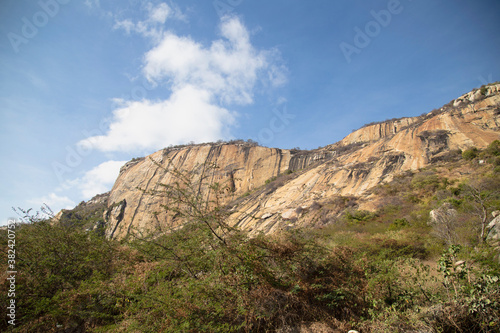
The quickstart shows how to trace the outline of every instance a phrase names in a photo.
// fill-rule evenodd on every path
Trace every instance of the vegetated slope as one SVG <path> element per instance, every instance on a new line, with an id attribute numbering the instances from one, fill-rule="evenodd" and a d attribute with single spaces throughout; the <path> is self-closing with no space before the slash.
<path id="1" fill-rule="evenodd" d="M 83 201 L 73 209 L 69 210 L 64 209 L 55 215 L 54 220 L 64 225 L 89 231 L 93 230 L 98 232 L 104 234 L 105 225 L 103 216 L 104 212 L 108 209 L 107 205 L 109 197 L 109 192 L 105 192 L 107 193 L 99 194 L 87 201 Z"/>
<path id="2" fill-rule="evenodd" d="M 182 202 L 175 214 L 189 215 L 191 219 L 184 227 L 161 234 L 132 237 L 125 241 L 110 239 L 65 223 L 54 223 L 27 217 L 29 224 L 16 225 L 16 326 L 9 325 L 7 316 L 0 320 L 0 330 L 8 332 L 225 332 L 346 332 L 351 329 L 364 332 L 497 332 L 500 325 L 500 267 L 498 259 L 499 247 L 489 235 L 500 234 L 500 217 L 496 227 L 489 228 L 487 237 L 481 237 L 484 213 L 489 224 L 493 211 L 500 210 L 500 141 L 494 141 L 485 149 L 468 149 L 460 154 L 456 152 L 424 169 L 403 172 L 365 192 L 368 200 L 382 204 L 372 212 L 360 209 L 358 198 L 351 196 L 334 196 L 299 213 L 299 220 L 315 215 L 328 220 L 323 228 L 304 228 L 254 236 L 225 224 L 227 212 L 220 206 L 206 202 L 196 189 L 201 184 L 196 180 L 165 188 L 175 203 Z M 4 278 L 0 281 L 0 304 L 8 304 L 11 282 Z M 7 250 L 7 230 L 0 230 L 0 247 Z M 213 195 L 224 194 L 225 188 L 212 188 Z M 2 271 L 7 272 L 7 260 L 3 260 Z"/>
<path id="3" fill-rule="evenodd" d="M 302 213 L 315 206 L 338 196 L 353 196 L 363 199 L 370 189 L 404 171 L 420 169 L 447 158 L 449 154 L 472 147 L 484 148 L 493 141 L 500 138 L 500 84 L 493 84 L 462 96 L 446 106 L 419 117 L 392 120 L 366 126 L 352 133 L 338 143 L 310 151 L 288 150 L 262 147 L 243 142 L 193 145 L 179 148 L 168 148 L 141 159 L 131 161 L 123 167 L 110 195 L 106 215 L 106 233 L 109 237 L 124 238 L 131 232 L 159 232 L 179 227 L 185 222 L 180 217 L 165 211 L 164 207 L 168 202 L 168 198 L 152 194 L 173 181 L 172 171 L 189 172 L 193 178 L 206 180 L 205 186 L 199 188 L 199 193 L 209 202 L 213 197 L 210 185 L 219 184 L 228 190 L 218 199 L 231 206 L 230 224 L 253 233 L 271 233 L 278 230 L 316 224 L 319 219 L 312 214 L 304 217 Z M 377 209 L 367 204 L 365 209 Z"/>
<path id="4" fill-rule="evenodd" d="M 9 325 L 7 316 L 0 320 L 0 331 L 12 332 L 345 332 L 352 329 L 362 332 L 497 332 L 500 326 L 500 140 L 484 145 L 476 139 L 477 146 L 456 151 L 451 140 L 439 140 L 442 151 L 423 144 L 425 167 L 403 171 L 404 159 L 386 160 L 387 170 L 382 170 L 378 183 L 358 191 L 352 186 L 345 192 L 317 196 L 295 209 L 258 217 L 261 208 L 246 214 L 240 210 L 249 204 L 280 197 L 285 201 L 290 197 L 281 191 L 309 174 L 334 173 L 352 167 L 352 177 L 364 182 L 388 154 L 380 151 L 378 158 L 356 168 L 342 163 L 360 158 L 359 151 L 382 142 L 386 144 L 407 129 L 401 128 L 392 134 L 379 135 L 376 140 L 335 144 L 312 152 L 275 150 L 246 143 L 192 146 L 153 153 L 154 159 L 135 159 L 125 166 L 112 192 L 81 204 L 73 211 L 63 211 L 56 224 L 36 216 L 25 216 L 28 223 L 15 226 L 15 246 L 9 242 L 7 229 L 0 230 L 0 249 L 15 248 L 16 288 L 16 326 Z M 135 218 L 125 224 L 133 236 L 125 240 L 120 228 L 130 206 L 135 207 L 138 216 L 146 217 L 149 210 L 158 218 L 156 227 L 143 226 L 150 234 L 139 234 Z M 104 217 L 118 221 L 114 237 L 105 237 L 91 226 L 104 209 Z M 474 133 L 496 134 L 496 113 L 490 118 L 472 120 Z M 10 304 L 11 282 L 5 273 L 0 282 L 0 304 Z M 429 120 L 451 111 L 451 107 L 418 119 L 410 124 L 415 132 Z M 2 271 L 8 272 L 7 250 L 3 250 Z M 249 225 L 233 229 L 228 221 L 234 224 L 247 221 Z M 224 169 L 228 160 L 234 160 L 233 168 Z M 167 220 L 153 212 L 162 209 Z M 148 183 L 154 176 L 163 181 Z M 140 203 L 132 205 L 136 194 Z M 269 231 L 264 236 L 254 230 Z M 477 112 L 496 111 L 496 107 Z M 235 220 L 239 215 L 249 220 Z M 404 156 L 413 156 L 409 149 Z"/>

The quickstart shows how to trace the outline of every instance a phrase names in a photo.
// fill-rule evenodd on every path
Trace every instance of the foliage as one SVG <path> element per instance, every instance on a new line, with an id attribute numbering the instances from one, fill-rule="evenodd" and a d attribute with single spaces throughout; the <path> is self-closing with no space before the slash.
<path id="1" fill-rule="evenodd" d="M 409 227 L 410 224 L 406 218 L 398 218 L 400 219 L 395 219 L 393 223 L 390 225 L 389 229 L 392 230 L 399 230 L 404 228 Z"/>
<path id="2" fill-rule="evenodd" d="M 411 181 L 411 185 L 414 189 L 418 189 L 422 190 L 426 192 L 431 192 L 435 193 L 439 189 L 446 187 L 447 183 L 447 179 L 439 176 L 435 173 L 431 171 L 424 171 L 415 175 Z"/>
<path id="3" fill-rule="evenodd" d="M 364 222 L 372 219 L 376 216 L 374 213 L 364 210 L 347 210 L 345 213 L 345 217 L 347 221 L 355 223 Z"/>
<path id="4" fill-rule="evenodd" d="M 468 161 L 475 159 L 478 155 L 479 150 L 475 147 L 473 147 L 468 149 L 464 151 L 463 150 L 462 156 L 464 160 L 470 160 Z"/>
<path id="5" fill-rule="evenodd" d="M 23 327 L 31 332 L 47 332 L 58 323 L 85 325 L 91 322 L 101 323 L 106 321 L 100 311 L 101 305 L 87 310 L 72 308 L 69 315 L 61 306 L 60 300 L 62 296 L 78 289 L 87 281 L 101 281 L 109 278 L 112 274 L 118 261 L 116 257 L 116 244 L 105 239 L 94 233 L 89 233 L 60 224 L 52 224 L 47 220 L 41 220 L 35 215 L 27 223 L 19 225 L 16 229 L 16 270 L 19 272 L 17 276 L 16 301 L 19 306 L 15 317 Z M 6 300 L 5 283 L 3 283 L 0 297 L 3 304 Z M 2 330 L 6 329 L 6 322 L 2 319 L 0 326 Z M 2 237 L 2 248 L 6 248 L 6 237 Z"/>
<path id="6" fill-rule="evenodd" d="M 495 140 L 485 149 L 485 153 L 489 156 L 491 157 L 495 156 L 500 156 L 500 140 Z"/>
<path id="7" fill-rule="evenodd" d="M 307 214 L 335 218 L 326 226 L 316 229 L 283 231 L 270 235 L 249 235 L 228 225 L 228 207 L 221 206 L 219 196 L 229 188 L 226 184 L 212 183 L 198 171 L 183 172 L 172 167 L 163 171 L 174 174 L 176 181 L 158 185 L 156 190 L 143 194 L 164 197 L 164 208 L 170 216 L 185 219 L 183 227 L 165 226 L 155 234 L 132 233 L 133 237 L 121 243 L 106 239 L 94 231 L 84 232 L 77 221 L 93 214 L 74 216 L 74 223 L 57 223 L 40 215 L 22 211 L 25 223 L 16 228 L 18 326 L 9 326 L 5 318 L 0 319 L 0 330 L 10 332 L 281 332 L 299 327 L 304 323 L 321 323 L 330 330 L 377 332 L 397 331 L 448 332 L 497 332 L 500 326 L 500 267 L 497 250 L 484 241 L 488 235 L 485 226 L 494 210 L 500 209 L 499 178 L 493 171 L 499 144 L 495 143 L 483 151 L 477 151 L 488 163 L 473 169 L 469 179 L 453 180 L 450 175 L 461 163 L 471 170 L 469 162 L 456 161 L 435 169 L 404 173 L 372 190 L 371 197 L 378 199 L 376 213 L 363 210 L 359 198 L 341 196 L 311 204 Z M 433 232 L 434 227 L 429 225 L 429 212 L 446 203 L 456 210 L 457 216 L 449 221 L 455 227 L 449 245 Z M 260 190 L 267 191 L 274 188 L 291 175 L 281 175 Z M 2 280 L 0 302 L 7 302 L 7 282 Z M 1 249 L 6 256 L 7 233 L 1 230 Z M 210 188 L 209 195 L 202 195 L 199 188 Z M 200 170 L 217 166 L 203 165 Z"/>
<path id="8" fill-rule="evenodd" d="M 487 88 L 486 86 L 482 86 L 480 89 L 480 92 L 482 96 L 485 96 L 487 92 Z"/>
<path id="9" fill-rule="evenodd" d="M 268 184 L 276 180 L 277 178 L 278 177 L 274 176 L 270 178 L 265 181 L 265 184 Z"/>

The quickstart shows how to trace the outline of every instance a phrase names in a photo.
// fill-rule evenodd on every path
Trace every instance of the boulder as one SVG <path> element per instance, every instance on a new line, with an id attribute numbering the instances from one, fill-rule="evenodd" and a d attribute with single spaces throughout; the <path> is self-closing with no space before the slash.
<path id="1" fill-rule="evenodd" d="M 487 241 L 491 242 L 494 245 L 500 248 L 500 217 L 498 214 L 488 225 L 487 227 L 488 231 Z"/>
<path id="2" fill-rule="evenodd" d="M 285 211 L 284 211 L 281 216 L 283 219 L 287 220 L 298 217 L 297 216 L 296 209 L 289 209 Z"/>
<path id="3" fill-rule="evenodd" d="M 500 262 L 500 218 L 499 211 L 496 211 L 491 214 L 494 216 L 494 219 L 488 224 L 487 229 L 488 234 L 487 235 L 487 239 L 486 241 L 499 253 L 497 256 L 498 261 Z"/>
<path id="4" fill-rule="evenodd" d="M 449 222 L 450 220 L 455 218 L 457 214 L 457 212 L 450 203 L 445 203 L 440 207 L 430 212 L 430 216 L 431 220 L 430 219 L 429 225 L 437 225 Z"/>

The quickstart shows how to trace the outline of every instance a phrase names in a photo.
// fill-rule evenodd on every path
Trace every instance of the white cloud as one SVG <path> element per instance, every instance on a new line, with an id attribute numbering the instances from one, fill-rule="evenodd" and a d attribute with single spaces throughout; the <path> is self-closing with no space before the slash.
<path id="1" fill-rule="evenodd" d="M 161 2 L 158 6 L 154 7 L 152 3 L 148 3 L 147 7 L 148 11 L 148 17 L 147 21 L 153 22 L 155 23 L 164 24 L 169 16 L 171 16 L 173 13 L 172 9 L 166 4 Z"/>
<path id="2" fill-rule="evenodd" d="M 126 20 L 117 21 L 114 26 L 115 29 L 121 29 L 125 30 L 127 34 L 130 34 L 131 32 L 136 30 L 136 24 L 131 21 L 132 20 L 124 19 Z"/>
<path id="3" fill-rule="evenodd" d="M 159 81 L 170 80 L 176 88 L 187 84 L 194 85 L 211 92 L 224 103 L 249 104 L 253 102 L 253 89 L 262 71 L 268 69 L 271 60 L 268 56 L 271 52 L 263 51 L 258 51 L 251 45 L 248 32 L 238 18 L 232 17 L 225 17 L 222 22 L 220 29 L 222 38 L 214 41 L 208 49 L 190 38 L 177 36 L 172 33 L 166 33 L 159 44 L 145 55 L 144 75 L 151 81 Z M 261 79 L 266 78 L 261 75 Z"/>
<path id="4" fill-rule="evenodd" d="M 100 7 L 100 0 L 85 0 L 84 4 L 90 8 L 99 7 Z"/>
<path id="5" fill-rule="evenodd" d="M 214 141 L 222 137 L 228 137 L 228 127 L 234 123 L 234 115 L 227 110 L 211 103 L 211 94 L 194 86 L 186 86 L 181 89 L 175 91 L 169 100 L 157 102 L 146 101 L 136 102 L 129 102 L 121 108 L 114 111 L 113 122 L 107 135 L 93 137 L 80 142 L 80 144 L 93 144 L 103 151 L 122 151 L 129 152 L 163 148 L 171 144 L 178 144 L 190 141 L 205 142 Z"/>
<path id="6" fill-rule="evenodd" d="M 118 177 L 120 168 L 127 162 L 125 161 L 107 161 L 99 165 L 87 172 L 80 178 L 69 180 L 55 191 L 58 192 L 64 191 L 66 192 L 75 189 L 81 193 L 80 198 L 87 200 L 99 194 L 109 191 Z M 34 207 L 41 207 L 46 204 L 55 214 L 62 209 L 73 209 L 77 204 L 67 196 L 55 194 L 54 192 L 42 197 L 29 200 L 26 202 Z"/>
<path id="7" fill-rule="evenodd" d="M 28 200 L 28 203 L 36 207 L 42 207 L 45 203 L 52 211 L 57 212 L 62 209 L 71 209 L 75 207 L 76 203 L 69 198 L 65 196 L 60 196 L 54 193 L 50 193 L 50 194 L 39 198 Z"/>
<path id="8" fill-rule="evenodd" d="M 164 26 L 168 19 L 174 19 L 183 21 L 187 19 L 177 6 L 173 5 L 169 5 L 165 3 L 161 3 L 155 6 L 151 2 L 147 2 L 144 7 L 146 12 L 146 19 L 135 23 L 128 19 L 124 19 L 122 20 L 115 18 L 115 22 L 114 29 L 123 29 L 128 34 L 133 32 L 155 39 L 155 40 L 160 39 L 163 34 Z"/>
<path id="9" fill-rule="evenodd" d="M 258 50 L 251 44 L 249 32 L 238 17 L 225 17 L 221 19 L 220 29 L 220 37 L 207 46 L 197 42 L 190 37 L 177 35 L 172 32 L 159 33 L 151 27 L 153 23 L 163 22 L 172 15 L 172 7 L 159 5 L 148 10 L 148 19 L 135 24 L 128 20 L 117 23 L 117 27 L 126 31 L 140 31 L 142 23 L 145 32 L 144 36 L 153 37 L 154 45 L 144 56 L 143 75 L 156 86 L 169 86 L 171 94 L 168 99 L 156 101 L 144 99 L 140 101 L 121 101 L 117 109 L 113 111 L 112 124 L 105 135 L 91 137 L 79 142 L 80 145 L 89 145 L 102 151 L 144 152 L 163 148 L 172 144 L 186 143 L 190 141 L 205 142 L 231 138 L 230 131 L 235 124 L 236 114 L 227 109 L 232 105 L 248 105 L 253 103 L 254 93 L 259 82 L 265 87 L 282 85 L 286 82 L 286 68 L 278 63 L 279 53 L 275 50 Z"/>
<path id="10" fill-rule="evenodd" d="M 109 191 L 118 177 L 120 168 L 127 162 L 125 161 L 108 161 L 101 164 L 87 172 L 86 172 L 84 176 L 76 181 L 78 187 L 81 191 L 82 195 L 85 200 L 89 199 L 96 195 Z"/>
<path id="11" fill-rule="evenodd" d="M 288 69 L 283 65 L 271 65 L 268 71 L 268 76 L 270 84 L 275 87 L 281 86 L 287 83 L 287 77 Z"/>

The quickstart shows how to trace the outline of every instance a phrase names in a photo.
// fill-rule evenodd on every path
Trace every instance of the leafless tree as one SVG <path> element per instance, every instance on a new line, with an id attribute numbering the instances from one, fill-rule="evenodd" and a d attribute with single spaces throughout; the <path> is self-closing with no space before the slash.
<path id="1" fill-rule="evenodd" d="M 496 209 L 495 204 L 500 198 L 500 181 L 497 176 L 494 178 L 489 178 L 478 181 L 474 180 L 470 182 L 462 187 L 462 197 L 466 200 L 472 214 L 478 217 L 478 229 L 480 230 L 479 239 L 482 242 L 486 241 L 488 234 L 488 230 L 487 226 L 489 222 L 489 218 L 492 211 Z"/>

